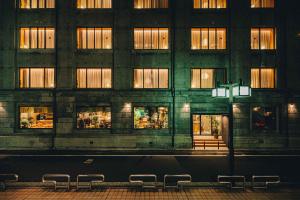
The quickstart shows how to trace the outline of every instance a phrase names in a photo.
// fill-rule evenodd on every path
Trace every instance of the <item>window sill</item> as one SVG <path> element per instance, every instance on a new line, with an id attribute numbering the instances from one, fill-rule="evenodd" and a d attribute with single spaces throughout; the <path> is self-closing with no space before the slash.
<path id="1" fill-rule="evenodd" d="M 18 49 L 18 53 L 25 53 L 40 54 L 51 54 L 55 53 L 56 50 L 54 49 Z"/>
<path id="2" fill-rule="evenodd" d="M 92 54 L 107 53 L 111 54 L 113 53 L 113 49 L 76 49 L 75 53 L 80 54 Z"/>
<path id="3" fill-rule="evenodd" d="M 228 50 L 226 49 L 219 49 L 221 50 L 215 49 L 200 49 L 194 50 L 190 49 L 190 54 L 228 54 Z"/>
<path id="4" fill-rule="evenodd" d="M 160 49 L 156 50 L 146 49 L 136 49 L 131 51 L 133 52 L 131 53 L 136 54 L 167 54 L 171 53 L 171 50 L 169 49 Z"/>
<path id="5" fill-rule="evenodd" d="M 254 54 L 268 53 L 269 54 L 276 54 L 277 50 L 278 49 L 261 49 L 263 50 L 257 49 L 251 49 L 251 53 Z"/>

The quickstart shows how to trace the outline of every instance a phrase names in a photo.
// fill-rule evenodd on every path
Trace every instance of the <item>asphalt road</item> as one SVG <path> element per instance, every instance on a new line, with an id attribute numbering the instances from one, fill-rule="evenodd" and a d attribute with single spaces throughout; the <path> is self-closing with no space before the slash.
<path id="1" fill-rule="evenodd" d="M 106 177 L 106 181 L 128 181 L 129 174 L 138 173 L 153 173 L 158 175 L 159 181 L 163 181 L 163 174 L 174 174 L 187 173 L 192 175 L 194 181 L 216 181 L 217 175 L 223 175 L 228 174 L 229 170 L 228 157 L 226 156 L 137 156 L 53 156 L 0 156 L 0 173 L 17 173 L 20 177 L 20 181 L 41 181 L 42 174 L 49 173 L 66 173 L 74 177 L 78 174 L 83 173 L 103 173 Z M 252 174 L 261 175 L 281 175 L 282 181 L 295 182 L 300 182 L 300 156 L 239 156 L 235 158 L 235 174 L 244 175 L 249 178 Z"/>

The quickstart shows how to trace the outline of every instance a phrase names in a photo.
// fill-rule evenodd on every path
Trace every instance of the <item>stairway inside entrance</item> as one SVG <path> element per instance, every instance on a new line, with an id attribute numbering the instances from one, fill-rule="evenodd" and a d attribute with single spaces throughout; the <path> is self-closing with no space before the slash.
<path id="1" fill-rule="evenodd" d="M 226 143 L 223 140 L 222 136 L 219 136 L 217 139 L 213 136 L 194 136 L 194 149 L 197 150 L 228 150 Z"/>

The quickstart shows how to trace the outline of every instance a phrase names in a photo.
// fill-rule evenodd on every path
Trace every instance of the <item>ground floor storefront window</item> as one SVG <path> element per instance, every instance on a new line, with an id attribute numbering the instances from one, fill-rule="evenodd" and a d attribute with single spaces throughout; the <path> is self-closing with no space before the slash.
<path id="1" fill-rule="evenodd" d="M 38 128 L 44 129 L 49 128 L 53 128 L 53 111 L 52 107 L 22 107 L 24 106 L 20 107 L 20 128 L 29 128 L 33 129 Z"/>
<path id="2" fill-rule="evenodd" d="M 77 111 L 77 128 L 82 129 L 94 129 L 107 128 L 111 128 L 111 107 L 93 107 L 91 108 L 78 108 Z"/>
<path id="3" fill-rule="evenodd" d="M 134 107 L 134 128 L 137 129 L 159 129 L 168 128 L 168 108 L 166 107 L 154 107 L 148 106 L 150 107 Z"/>
<path id="4" fill-rule="evenodd" d="M 265 131 L 276 130 L 277 128 L 277 114 L 276 110 L 277 110 L 276 106 L 256 106 L 252 108 L 252 129 L 255 130 Z"/>

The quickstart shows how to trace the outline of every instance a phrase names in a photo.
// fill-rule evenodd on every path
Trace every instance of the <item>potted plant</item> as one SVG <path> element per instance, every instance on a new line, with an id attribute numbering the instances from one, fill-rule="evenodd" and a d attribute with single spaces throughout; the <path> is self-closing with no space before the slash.
<path id="1" fill-rule="evenodd" d="M 218 140 L 219 134 L 219 122 L 215 119 L 213 119 L 212 122 L 212 134 L 216 140 L 217 138 Z"/>

